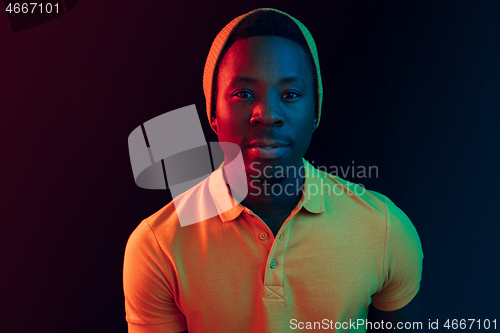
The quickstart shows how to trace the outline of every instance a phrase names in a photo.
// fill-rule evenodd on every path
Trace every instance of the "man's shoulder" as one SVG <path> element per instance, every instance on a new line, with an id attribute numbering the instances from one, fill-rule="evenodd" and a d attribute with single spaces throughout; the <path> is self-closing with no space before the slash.
<path id="1" fill-rule="evenodd" d="M 133 241 L 138 244 L 153 243 L 158 242 L 158 238 L 161 238 L 162 242 L 170 243 L 181 230 L 174 203 L 172 201 L 151 215 L 145 218 L 139 223 L 130 236 L 129 243 Z"/>
<path id="2" fill-rule="evenodd" d="M 345 200 L 341 201 L 345 205 L 355 209 L 368 211 L 379 216 L 381 222 L 390 224 L 395 228 L 403 228 L 411 231 L 412 233 L 415 228 L 411 221 L 404 211 L 393 202 L 390 198 L 383 194 L 373 190 L 369 190 L 360 185 L 341 178 L 335 175 L 324 172 L 322 172 L 322 176 L 333 184 L 336 184 L 344 189 L 341 197 Z M 334 196 L 329 196 L 328 200 L 339 200 Z"/>
<path id="3" fill-rule="evenodd" d="M 210 194 L 209 185 L 209 176 L 188 190 L 180 194 L 174 198 L 167 204 L 157 211 L 144 219 L 143 223 L 147 223 L 152 230 L 156 230 L 161 229 L 165 231 L 175 232 L 177 230 L 181 229 L 180 217 L 184 216 L 187 211 L 197 210 L 200 206 L 202 202 L 206 202 L 212 199 Z"/>
<path id="4" fill-rule="evenodd" d="M 395 204 L 392 200 L 382 193 L 367 189 L 362 186 L 328 173 L 322 171 L 321 178 L 331 186 L 338 186 L 337 195 L 329 195 L 325 196 L 325 205 L 331 207 L 330 212 L 335 215 L 342 211 L 350 218 L 350 222 L 361 223 L 365 226 L 370 225 L 376 225 L 381 228 L 387 228 L 394 237 L 402 237 L 402 235 L 408 235 L 414 238 L 418 238 L 415 226 L 405 212 Z M 342 189 L 342 194 L 338 195 Z"/>
<path id="5" fill-rule="evenodd" d="M 346 180 L 336 175 L 317 169 L 320 181 L 320 186 L 325 184 L 329 185 L 323 188 L 323 192 L 325 192 L 325 188 L 330 190 L 325 196 L 327 200 L 334 201 L 342 198 L 345 203 L 349 202 L 354 205 L 366 206 L 367 205 L 379 211 L 385 211 L 388 202 L 393 203 L 386 196 L 376 191 L 365 188 L 364 185 Z"/>

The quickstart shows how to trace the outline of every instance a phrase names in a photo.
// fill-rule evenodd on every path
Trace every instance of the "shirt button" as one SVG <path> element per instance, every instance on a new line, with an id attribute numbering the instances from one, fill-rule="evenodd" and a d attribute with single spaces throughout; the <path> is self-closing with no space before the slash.
<path id="1" fill-rule="evenodd" d="M 271 269 L 272 268 L 274 268 L 278 265 L 277 264 L 276 260 L 273 259 L 270 264 Z"/>
<path id="2" fill-rule="evenodd" d="M 263 240 L 267 239 L 268 236 L 267 233 L 261 233 L 260 235 L 260 239 Z"/>

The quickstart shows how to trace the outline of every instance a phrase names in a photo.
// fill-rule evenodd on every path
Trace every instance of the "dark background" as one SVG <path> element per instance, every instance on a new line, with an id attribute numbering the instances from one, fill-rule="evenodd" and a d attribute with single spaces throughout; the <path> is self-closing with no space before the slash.
<path id="1" fill-rule="evenodd" d="M 321 122 L 306 157 L 317 166 L 377 165 L 379 178 L 363 179 L 345 177 L 389 197 L 408 214 L 420 234 L 425 256 L 421 289 L 425 304 L 425 320 L 468 319 L 500 319 L 498 218 L 500 74 L 500 1 L 330 1 L 326 2 L 294 1 L 244 3 L 229 1 L 212 2 L 166 1 L 80 1 L 74 9 L 50 22 L 13 34 L 5 12 L 0 14 L 0 98 L 1 148 L 0 178 L 1 328 L 1 332 L 126 332 L 122 279 L 123 254 L 128 237 L 140 222 L 172 200 L 168 191 L 144 190 L 134 184 L 126 138 L 135 127 L 160 114 L 195 103 L 208 141 L 217 139 L 207 123 L 202 85 L 203 66 L 214 36 L 234 17 L 259 7 L 275 7 L 303 21 L 315 38 L 318 48 L 325 92 Z"/>

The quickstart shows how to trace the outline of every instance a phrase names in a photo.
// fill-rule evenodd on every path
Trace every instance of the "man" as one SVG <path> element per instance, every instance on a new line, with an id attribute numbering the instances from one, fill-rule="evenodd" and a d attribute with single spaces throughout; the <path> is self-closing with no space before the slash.
<path id="1" fill-rule="evenodd" d="M 210 51 L 204 71 L 204 85 L 208 118 L 220 141 L 238 144 L 244 161 L 248 193 L 239 205 L 235 199 L 230 209 L 221 209 L 220 196 L 241 197 L 240 188 L 226 185 L 227 165 L 232 159 L 231 152 L 225 150 L 225 162 L 211 176 L 183 194 L 182 200 L 195 204 L 176 206 L 180 209 L 202 209 L 213 202 L 220 215 L 183 227 L 179 226 L 178 213 L 172 202 L 142 222 L 132 234 L 127 244 L 124 265 L 124 286 L 129 332 L 288 332 L 298 329 L 347 331 L 356 329 L 361 332 L 375 328 L 389 328 L 397 332 L 397 322 L 422 321 L 418 295 L 423 255 L 416 230 L 405 214 L 383 195 L 354 186 L 339 178 L 317 170 L 303 159 L 320 119 L 323 93 L 316 46 L 308 30 L 299 22 L 287 14 L 274 9 L 258 9 L 234 19 L 217 36 Z M 367 327 L 366 319 L 373 323 Z"/>

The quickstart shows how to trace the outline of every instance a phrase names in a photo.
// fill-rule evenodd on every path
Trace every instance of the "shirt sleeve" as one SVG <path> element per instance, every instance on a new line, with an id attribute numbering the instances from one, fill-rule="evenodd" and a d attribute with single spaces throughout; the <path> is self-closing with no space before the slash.
<path id="1" fill-rule="evenodd" d="M 123 284 L 125 299 L 126 320 L 128 324 L 128 332 L 141 333 L 177 333 L 187 330 L 185 317 L 176 305 L 166 273 L 167 267 L 163 253 L 147 220 L 143 220 L 130 236 L 125 249 L 123 273 Z"/>
<path id="2" fill-rule="evenodd" d="M 386 203 L 386 238 L 384 254 L 384 282 L 382 288 L 372 296 L 372 303 L 374 307 L 382 311 L 394 311 L 404 307 L 412 300 L 419 290 L 422 274 L 423 259 L 424 257 L 419 236 L 413 224 L 404 212 L 399 208 L 388 198 L 384 196 Z"/>

